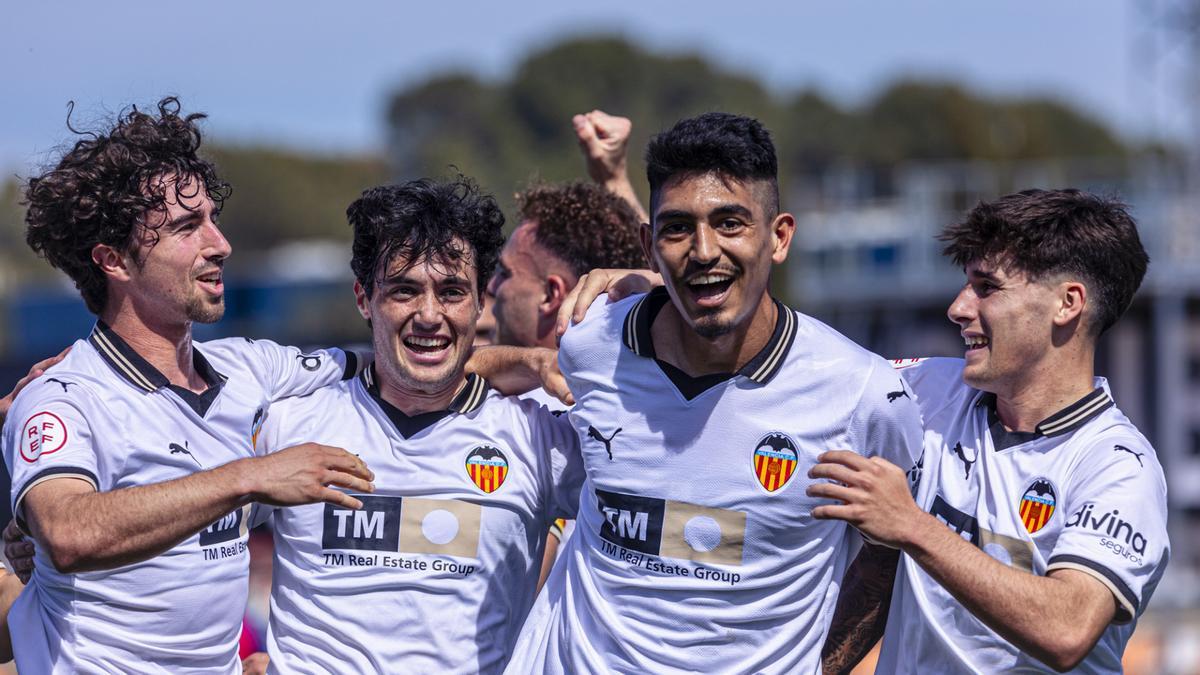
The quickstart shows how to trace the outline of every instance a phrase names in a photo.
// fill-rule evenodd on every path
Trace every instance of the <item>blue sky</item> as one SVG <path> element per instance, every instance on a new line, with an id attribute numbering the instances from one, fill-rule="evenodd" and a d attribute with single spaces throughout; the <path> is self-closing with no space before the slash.
<path id="1" fill-rule="evenodd" d="M 327 152 L 372 150 L 383 139 L 382 110 L 387 90 L 441 71 L 465 68 L 500 79 L 528 52 L 575 33 L 620 33 L 661 52 L 699 51 L 729 69 L 755 74 L 781 91 L 813 84 L 844 103 L 861 101 L 891 79 L 904 75 L 952 78 L 993 94 L 1051 94 L 1089 111 L 1131 136 L 1162 134 L 1181 137 L 1192 127 L 1181 95 L 1187 52 L 1180 40 L 1167 39 L 1145 8 L 1157 3 L 1011 1 L 1002 3 L 841 1 L 836 3 L 794 2 L 612 2 L 603 4 L 539 0 L 511 0 L 489 3 L 366 1 L 341 3 L 213 0 L 189 5 L 134 0 L 111 3 L 51 0 L 9 4 L 0 23 L 0 80 L 7 104 L 0 111 L 0 169 L 21 172 L 46 161 L 55 146 L 69 138 L 64 126 L 66 101 L 76 99 L 84 123 L 130 102 L 150 103 L 166 92 L 181 95 L 187 107 L 210 113 L 209 131 L 219 140 L 283 145 Z"/>

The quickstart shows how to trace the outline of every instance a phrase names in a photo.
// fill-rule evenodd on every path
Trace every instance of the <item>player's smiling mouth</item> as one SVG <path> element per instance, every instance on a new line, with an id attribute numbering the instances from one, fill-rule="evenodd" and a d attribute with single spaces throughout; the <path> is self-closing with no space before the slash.
<path id="1" fill-rule="evenodd" d="M 428 335 L 410 334 L 403 337 L 401 341 L 406 350 L 419 361 L 426 362 L 437 362 L 448 353 L 453 341 L 450 337 L 442 335 Z"/>
<path id="2" fill-rule="evenodd" d="M 963 336 L 967 351 L 972 351 L 985 348 L 990 345 L 990 341 L 987 337 L 980 335 L 965 335 Z"/>
<path id="3" fill-rule="evenodd" d="M 736 278 L 734 273 L 726 271 L 706 271 L 692 276 L 686 280 L 684 286 L 688 291 L 695 303 L 704 307 L 713 307 L 718 306 L 726 300 L 730 289 Z"/>

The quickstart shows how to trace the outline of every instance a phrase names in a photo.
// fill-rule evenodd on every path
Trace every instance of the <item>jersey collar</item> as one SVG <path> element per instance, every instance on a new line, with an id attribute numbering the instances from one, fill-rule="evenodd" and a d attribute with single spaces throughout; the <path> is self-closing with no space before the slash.
<path id="1" fill-rule="evenodd" d="M 765 347 L 736 373 L 758 384 L 766 384 L 778 373 L 796 336 L 796 320 L 794 312 L 781 302 L 773 298 L 777 311 L 777 318 L 773 333 Z M 657 315 L 670 299 L 665 287 L 657 287 L 641 298 L 626 315 L 623 331 L 623 344 L 639 356 L 654 359 L 655 353 L 651 336 L 651 327 Z"/>
<path id="2" fill-rule="evenodd" d="M 1007 432 L 999 421 L 996 409 L 996 395 L 991 393 L 983 393 L 976 406 L 987 406 L 989 423 L 992 428 L 994 442 L 999 440 L 995 437 L 997 429 L 1004 431 L 1004 435 L 1016 434 L 1020 437 L 1054 437 L 1075 431 L 1115 404 L 1108 392 L 1102 387 L 1098 387 L 1085 396 L 1041 421 L 1032 433 Z"/>
<path id="3" fill-rule="evenodd" d="M 133 385 L 147 392 L 153 392 L 170 385 L 168 378 L 143 358 L 114 331 L 102 321 L 98 321 L 88 339 L 107 363 L 118 373 Z M 210 389 L 223 384 L 226 378 L 215 370 L 199 350 L 192 347 L 193 365 Z"/>
<path id="4" fill-rule="evenodd" d="M 490 388 L 488 382 L 482 377 L 474 373 L 467 373 L 466 382 L 456 395 L 445 412 L 463 414 L 469 414 L 479 409 L 482 405 Z M 363 371 L 360 377 L 368 392 L 379 401 L 383 401 L 380 392 L 377 376 L 375 372 L 375 364 L 371 363 Z"/>

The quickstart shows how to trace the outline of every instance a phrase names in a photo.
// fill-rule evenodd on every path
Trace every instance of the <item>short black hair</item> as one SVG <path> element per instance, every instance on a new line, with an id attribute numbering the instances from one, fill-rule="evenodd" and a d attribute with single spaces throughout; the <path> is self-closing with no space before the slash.
<path id="1" fill-rule="evenodd" d="M 1088 328 L 1092 336 L 1099 336 L 1116 322 L 1129 306 L 1146 273 L 1149 258 L 1141 243 L 1135 222 L 1123 202 L 1074 189 L 1028 190 L 976 205 L 961 222 L 947 227 L 938 238 L 948 243 L 943 252 L 961 267 L 973 262 L 984 261 L 1024 273 L 1031 281 L 1062 275 L 1078 276 L 1089 289 L 1089 304 L 1093 309 Z"/>
<path id="2" fill-rule="evenodd" d="M 403 256 L 411 266 L 423 260 L 459 261 L 466 253 L 461 242 L 465 242 L 474 252 L 480 295 L 494 270 L 504 239 L 503 233 L 504 215 L 492 196 L 481 193 L 473 181 L 463 176 L 443 182 L 420 178 L 403 184 L 369 188 L 347 208 L 347 218 L 353 229 L 351 269 L 369 297 L 381 275 L 395 258 Z"/>
<path id="3" fill-rule="evenodd" d="M 711 112 L 677 122 L 671 129 L 654 136 L 647 147 L 645 158 L 652 202 L 665 182 L 676 176 L 715 173 L 723 177 L 740 181 L 765 181 L 770 188 L 763 205 L 767 216 L 772 218 L 779 213 L 778 166 L 775 149 L 768 130 L 755 118 L 727 113 Z"/>
<path id="4" fill-rule="evenodd" d="M 26 244 L 73 280 L 91 313 L 100 314 L 108 301 L 107 278 L 92 259 L 92 248 L 103 243 L 125 253 L 134 249 L 136 226 L 150 212 L 163 208 L 168 189 L 174 189 L 177 197 L 194 197 L 204 190 L 219 211 L 232 190 L 218 177 L 214 165 L 197 155 L 202 140 L 198 122 L 206 116 L 198 113 L 182 115 L 178 99 L 168 96 L 157 103 L 157 116 L 132 106 L 118 116 L 110 129 L 98 132 L 75 132 L 85 136 L 63 155 L 54 168 L 27 180 L 24 190 Z M 178 191 L 193 178 L 195 195 Z M 156 178 L 174 176 L 176 180 L 160 184 Z"/>
<path id="5" fill-rule="evenodd" d="M 641 269 L 647 267 L 639 237 L 640 219 L 631 206 L 622 198 L 598 185 L 576 181 L 558 185 L 542 184 L 536 185 L 517 195 L 519 219 L 536 223 L 535 241 L 567 264 L 577 277 L 599 268 Z"/>

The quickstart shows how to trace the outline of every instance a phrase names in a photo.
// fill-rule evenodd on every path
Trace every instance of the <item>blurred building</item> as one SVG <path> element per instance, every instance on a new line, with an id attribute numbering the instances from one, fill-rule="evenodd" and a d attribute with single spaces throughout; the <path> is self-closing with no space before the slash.
<path id="1" fill-rule="evenodd" d="M 1077 187 L 1118 197 L 1131 206 L 1152 261 L 1148 276 L 1126 317 L 1101 339 L 1097 373 L 1109 378 L 1117 403 L 1154 444 L 1168 478 L 1173 557 L 1164 592 L 1156 594 L 1155 605 L 1196 606 L 1200 598 L 1194 575 L 1200 561 L 1200 222 L 1197 191 L 1188 189 L 1185 167 L 1157 160 L 1104 165 L 1091 162 L 999 166 L 987 164 L 906 164 L 886 170 L 845 167 L 792 189 L 786 207 L 798 217 L 798 228 L 787 272 L 787 291 L 796 306 L 826 321 L 875 352 L 893 358 L 942 355 L 962 356 L 963 344 L 956 328 L 946 319 L 946 309 L 963 282 L 962 272 L 941 256 L 936 234 L 977 202 L 1028 187 Z"/>

